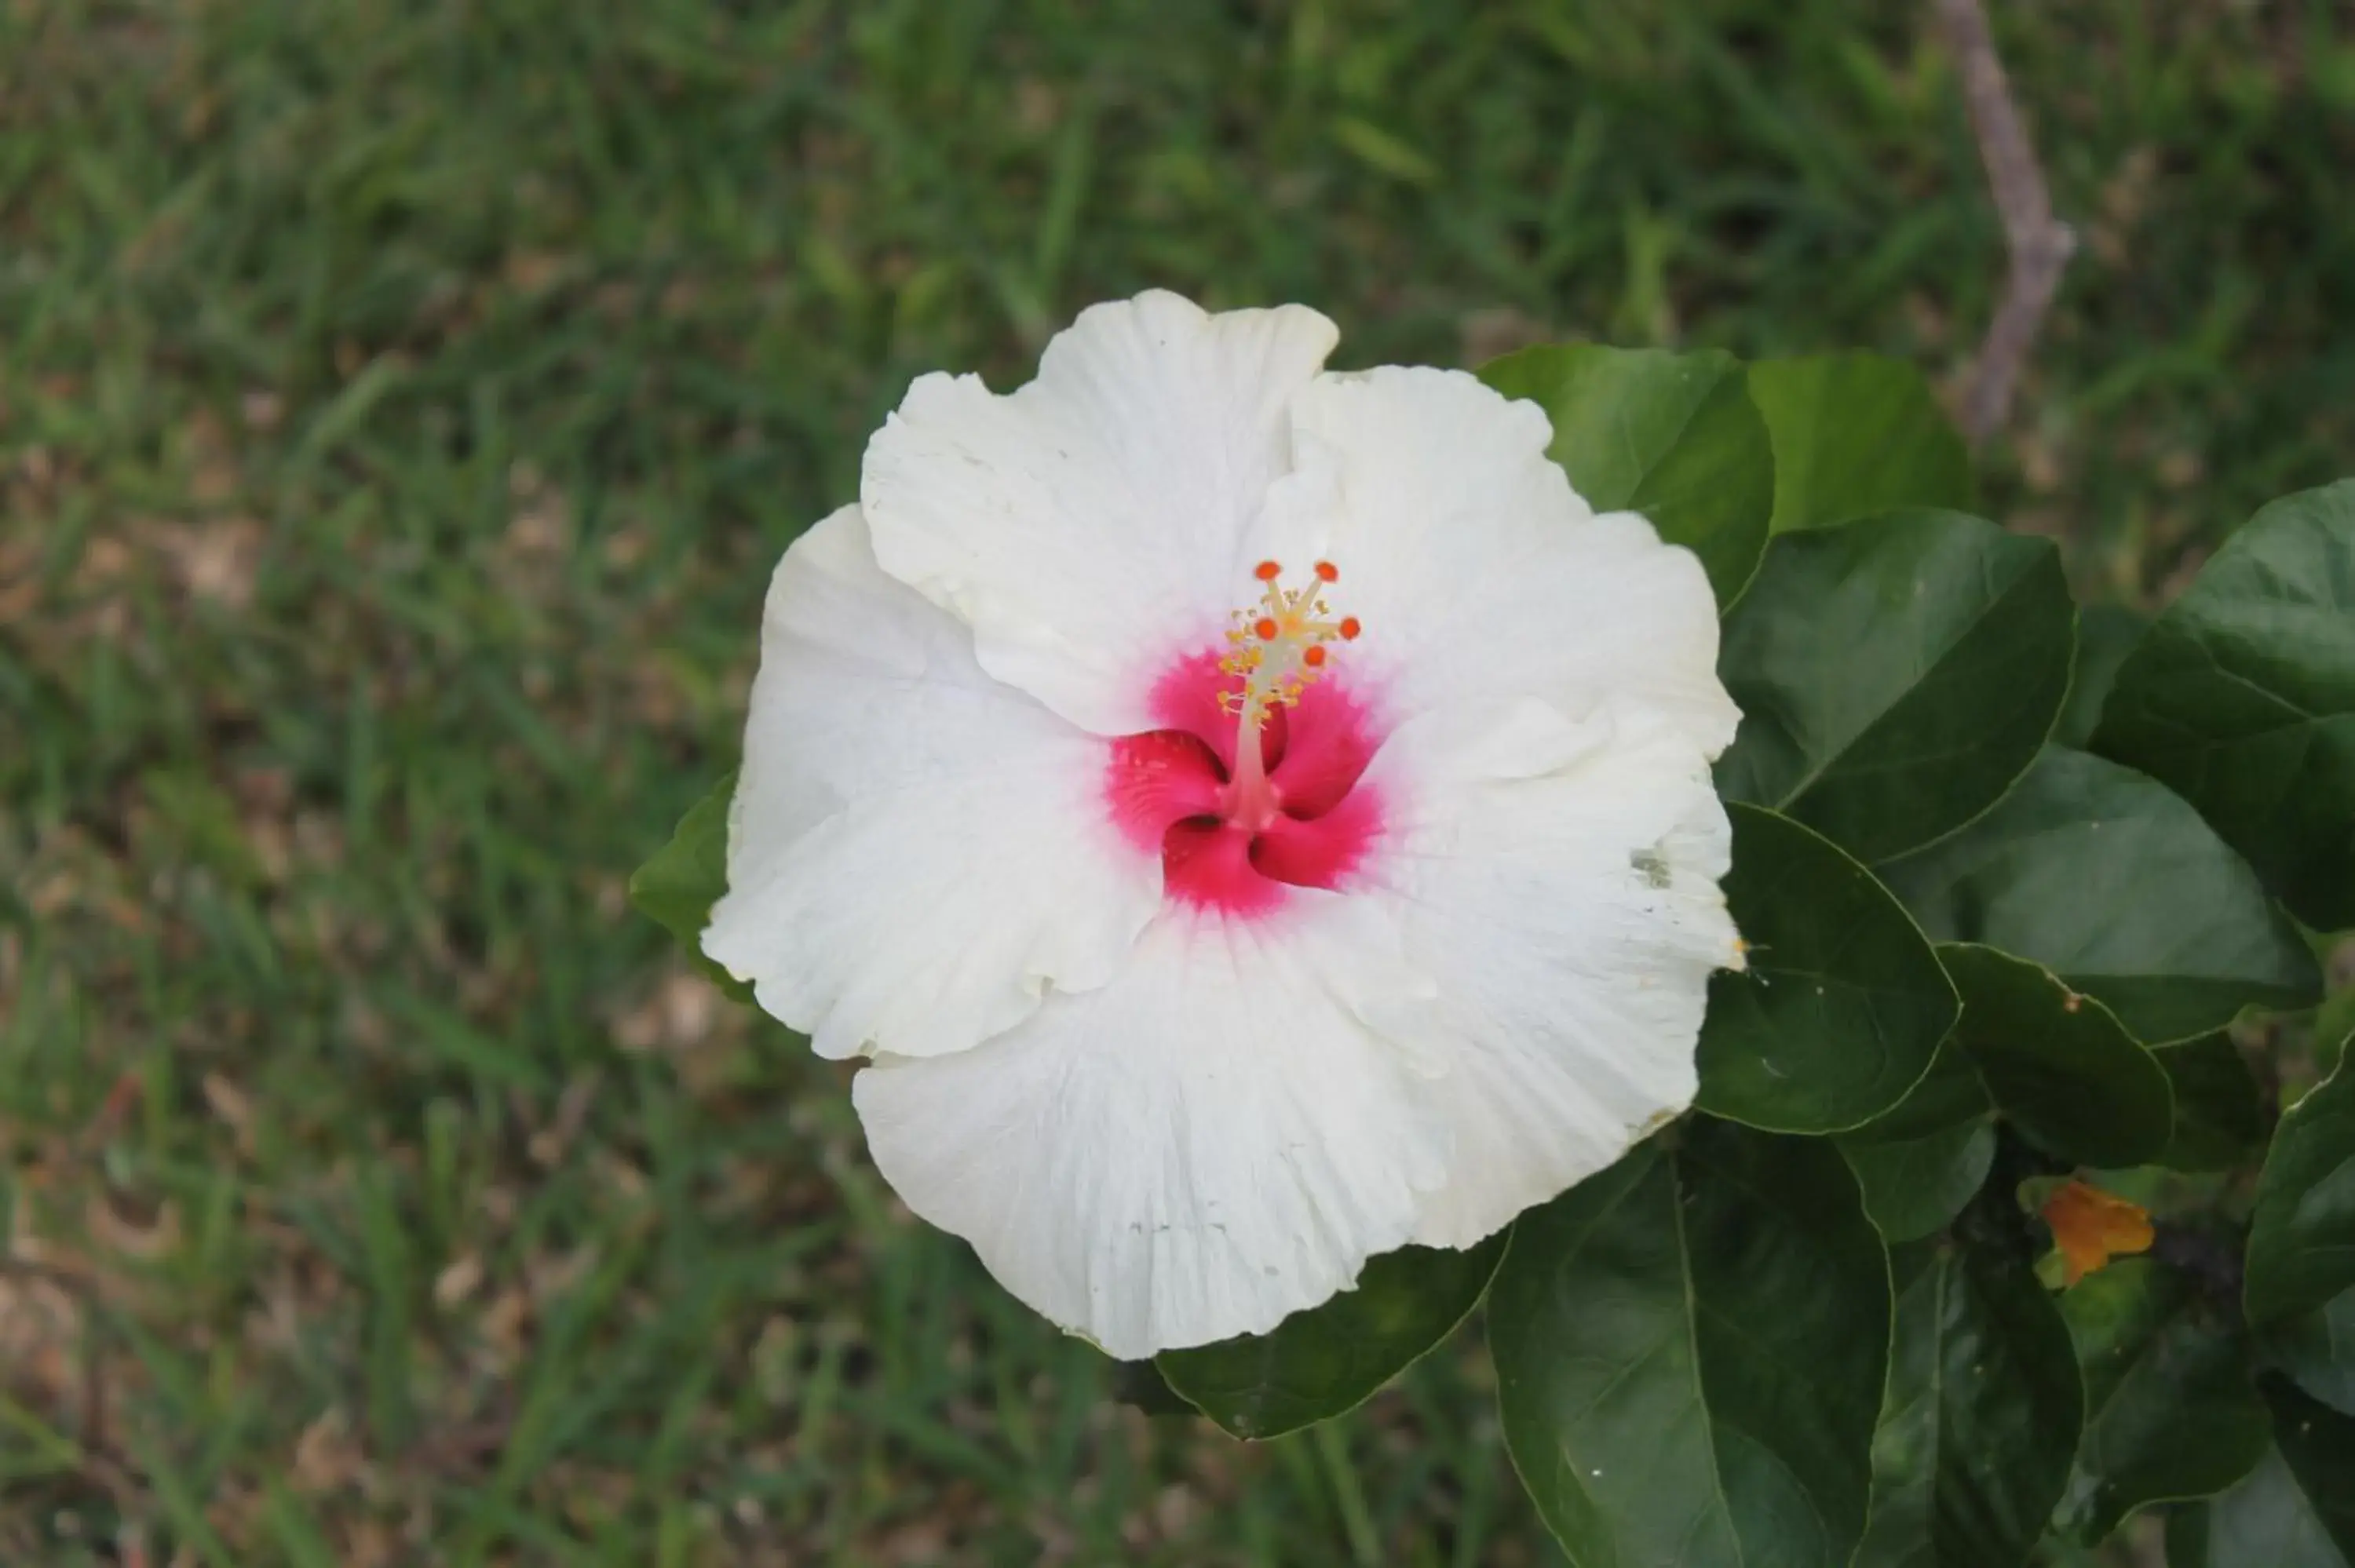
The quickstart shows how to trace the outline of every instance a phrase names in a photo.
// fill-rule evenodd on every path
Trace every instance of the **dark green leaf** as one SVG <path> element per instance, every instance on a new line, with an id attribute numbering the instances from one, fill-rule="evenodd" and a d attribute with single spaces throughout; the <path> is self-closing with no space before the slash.
<path id="1" fill-rule="evenodd" d="M 2312 1510 L 2313 1516 L 2344 1558 L 2355 1559 L 2355 1418 L 2312 1400 L 2287 1383 L 2268 1378 L 2264 1386 L 2264 1399 L 2273 1414 L 2275 1441 Z"/>
<path id="2" fill-rule="evenodd" d="M 2149 773 L 2187 797 L 2303 920 L 2322 930 L 2355 926 L 2355 480 L 2275 501 L 2235 535 L 2158 620 L 2120 670 L 2094 744 L 2096 750 Z"/>
<path id="3" fill-rule="evenodd" d="M 1750 368 L 1750 389 L 1770 431 L 1775 470 L 1774 533 L 1819 527 L 1903 506 L 1971 507 L 1975 500 L 1967 451 L 1919 371 L 1903 362 L 1864 353 L 1755 362 Z"/>
<path id="4" fill-rule="evenodd" d="M 2318 1308 L 2267 1323 L 2261 1331 L 2262 1345 L 2269 1361 L 2295 1381 L 2308 1395 L 2345 1414 L 2355 1416 L 2355 1287 L 2341 1292 Z"/>
<path id="5" fill-rule="evenodd" d="M 1714 975 L 1699 1047 L 1700 1106 L 1716 1114 L 1779 1131 L 1828 1132 L 1855 1127 L 1896 1105 L 1923 1075 L 1957 1012 L 1954 991 L 1912 919 L 1866 870 L 1828 840 L 1771 811 L 1738 804 L 1730 807 L 1733 833 L 1732 868 L 1724 885 L 1732 914 L 1750 946 L 1748 970 Z"/>
<path id="6" fill-rule="evenodd" d="M 2054 744 L 2083 748 L 2095 733 L 2103 708 L 2120 667 L 2140 640 L 2149 623 L 2148 617 L 2123 605 L 2103 603 L 2083 605 L 2078 614 L 2076 651 L 2069 695 L 2051 737 Z"/>
<path id="7" fill-rule="evenodd" d="M 2349 1044 L 2355 1044 L 2355 985 L 2333 991 L 2316 1012 L 2310 1032 L 2314 1061 L 2318 1071 L 2326 1075 L 2335 1070 L 2346 1054 Z"/>
<path id="8" fill-rule="evenodd" d="M 1936 949 L 1964 1003 L 1954 1038 L 1979 1074 L 1998 1107 L 2028 1140 L 2062 1160 L 2094 1166 L 2125 1166 L 2147 1162 L 2167 1148 L 2172 1133 L 2173 1100 L 2168 1076 L 2151 1053 L 2135 1042 L 2100 1001 L 2074 992 L 2041 967 L 1990 948 L 1954 943 Z"/>
<path id="9" fill-rule="evenodd" d="M 1952 1032 L 1938 1045 L 1929 1070 L 1897 1106 L 1848 1134 L 1852 1140 L 1899 1141 L 1919 1139 L 1991 1118 L 1995 1107 L 1977 1070 Z"/>
<path id="10" fill-rule="evenodd" d="M 2233 1485 L 2263 1458 L 2271 1441 L 2266 1411 L 2252 1385 L 2245 1337 L 2204 1298 L 2187 1277 L 2148 1258 L 2128 1258 L 2085 1277 L 2059 1298 L 2072 1337 L 2086 1392 L 2087 1417 L 2069 1484 L 2055 1514 L 2055 1528 L 2085 1545 L 2105 1539 L 2133 1510 L 2156 1502 L 2210 1497 Z"/>
<path id="11" fill-rule="evenodd" d="M 1838 1139 L 1838 1147 L 1859 1183 L 1869 1215 L 1886 1240 L 1892 1244 L 1920 1239 L 1942 1229 L 1967 1206 L 1986 1180 L 1997 1149 L 1992 1117 L 1982 1117 L 1908 1139 L 1878 1139 L 1853 1133 Z"/>
<path id="12" fill-rule="evenodd" d="M 1862 1188 L 1867 1212 L 1891 1244 L 1917 1240 L 1942 1229 L 1967 1206 L 1985 1181 L 1996 1151 L 1993 1102 L 1976 1070 L 1951 1032 L 1938 1047 L 1930 1069 L 1897 1107 L 1838 1139 L 1838 1146 Z"/>
<path id="13" fill-rule="evenodd" d="M 2222 1033 L 2157 1049 L 2155 1053 L 2173 1088 L 2174 1130 L 2169 1146 L 2157 1162 L 2182 1171 L 2225 1171 L 2246 1162 L 2263 1147 L 2265 1136 L 2264 1111 L 2257 1085 L 2240 1051 L 2227 1033 Z"/>
<path id="14" fill-rule="evenodd" d="M 629 900 L 639 912 L 668 929 L 682 944 L 696 968 L 712 980 L 733 1000 L 749 1002 L 753 1000 L 751 987 L 733 978 L 702 953 L 699 942 L 712 906 L 725 892 L 728 813 L 736 779 L 732 771 L 681 819 L 668 842 L 632 874 L 628 886 Z"/>
<path id="15" fill-rule="evenodd" d="M 2251 1322 L 2264 1324 L 2317 1310 L 2355 1285 L 2355 1067 L 2345 1065 L 2282 1114 L 2258 1181 L 2246 1260 L 2245 1301 Z"/>
<path id="16" fill-rule="evenodd" d="M 1488 1320 L 1507 1444 L 1540 1513 L 1578 1563 L 1670 1563 L 1702 1568 L 1772 1563 L 1788 1568 L 1835 1568 L 1845 1563 L 1865 1521 L 1871 1431 L 1883 1376 L 1889 1300 L 1885 1255 L 1839 1157 L 1822 1140 L 1775 1137 L 1702 1118 L 1685 1129 L 1679 1148 L 1656 1139 L 1554 1202 L 1523 1215 L 1490 1296 Z"/>
<path id="17" fill-rule="evenodd" d="M 1247 1336 L 1197 1349 L 1165 1352 L 1156 1361 L 1172 1388 L 1230 1433 L 1244 1438 L 1271 1438 L 1350 1410 L 1452 1332 L 1476 1306 L 1506 1249 L 1507 1232 L 1466 1251 L 1408 1247 L 1369 1261 L 1356 1288 L 1287 1319 L 1265 1336 Z"/>
<path id="18" fill-rule="evenodd" d="M 2319 970 L 2295 927 L 2270 903 L 2247 866 L 2179 797 L 2143 775 L 2082 753 L 2049 747 L 2009 794 L 1989 813 L 1944 842 L 1878 869 L 1934 939 L 1983 943 L 2035 960 L 2111 1009 L 2136 1037 L 2153 1044 L 2187 1040 L 2220 1028 L 2248 1005 L 2287 1010 L 2311 1005 L 2319 992 Z"/>
<path id="19" fill-rule="evenodd" d="M 1746 392 L 1744 366 L 1723 352 L 1674 353 L 1572 344 L 1536 346 L 1489 363 L 1478 374 L 1507 397 L 1531 399 L 1546 410 L 1554 429 L 1550 455 L 1566 470 L 1576 491 L 1599 511 L 1631 509 L 1645 514 L 1665 540 L 1689 547 L 1700 557 L 1721 606 L 1733 602 L 1756 568 L 1774 504 L 1774 464 L 1766 429 Z"/>
<path id="20" fill-rule="evenodd" d="M 2068 1330 L 2023 1259 L 1987 1242 L 1966 1236 L 1938 1245 L 1903 1283 L 1897 1308 L 1887 1394 L 1873 1446 L 1871 1522 L 1854 1561 L 1858 1568 L 1982 1568 L 2019 1563 L 2043 1530 L 2066 1480 L 2083 1415 L 2083 1395 Z"/>
<path id="21" fill-rule="evenodd" d="M 1112 1361 L 1111 1388 L 1114 1399 L 1149 1416 L 1197 1416 L 1203 1414 L 1175 1391 L 1153 1361 Z"/>
<path id="22" fill-rule="evenodd" d="M 1993 805 L 2034 758 L 2053 725 L 2068 686 L 2074 616 L 2055 546 L 1961 514 L 1913 511 L 1774 541 L 1749 590 L 1727 618 L 1719 669 L 1744 719 L 1716 775 L 1726 796 L 1783 810 L 1870 861 L 1899 856 L 1954 831 Z"/>
<path id="23" fill-rule="evenodd" d="M 2257 1467 L 2238 1484 L 2209 1503 L 2171 1512 L 2166 1532 L 2168 1568 L 2350 1568 L 2278 1449 L 2269 1449 Z"/>

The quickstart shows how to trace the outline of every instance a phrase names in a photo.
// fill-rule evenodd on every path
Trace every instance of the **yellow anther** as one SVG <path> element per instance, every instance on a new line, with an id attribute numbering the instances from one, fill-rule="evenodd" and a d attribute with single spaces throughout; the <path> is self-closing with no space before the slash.
<path id="1" fill-rule="evenodd" d="M 1220 662 L 1223 672 L 1242 678 L 1241 690 L 1221 693 L 1221 707 L 1237 715 L 1243 735 L 1255 734 L 1273 708 L 1296 704 L 1305 688 L 1332 667 L 1328 643 L 1354 640 L 1361 629 L 1355 616 L 1331 620 L 1329 605 L 1318 595 L 1339 577 L 1332 563 L 1317 561 L 1307 586 L 1288 591 L 1280 584 L 1281 567 L 1273 561 L 1262 561 L 1252 574 L 1263 586 L 1257 602 L 1237 611 L 1226 637 L 1233 651 Z M 1257 753 L 1252 747 L 1239 748 L 1246 757 Z"/>

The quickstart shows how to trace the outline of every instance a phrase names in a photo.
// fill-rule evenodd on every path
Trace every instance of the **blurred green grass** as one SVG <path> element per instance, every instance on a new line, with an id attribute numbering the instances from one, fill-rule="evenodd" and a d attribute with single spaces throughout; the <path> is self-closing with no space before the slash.
<path id="1" fill-rule="evenodd" d="M 1470 362 L 1546 334 L 1774 352 L 1871 345 L 1953 379 L 2001 283 L 2001 246 L 1951 74 L 1918 6 L 1888 0 L 1497 0 L 725 4 L 719 0 L 15 0 L 0 8 L 0 1115 L 13 1262 L 0 1272 L 0 1562 L 49 1564 L 1167 1563 L 1502 1564 L 1557 1562 L 1517 1498 L 1474 1359 L 1445 1356 L 1322 1433 L 1245 1449 L 1111 1404 L 1103 1362 L 1001 1298 L 960 1249 L 912 1224 L 865 1164 L 837 1074 L 714 999 L 623 906 L 623 878 L 732 755 L 766 568 L 794 531 L 853 493 L 863 438 L 919 370 L 975 367 L 1009 385 L 1077 306 L 1159 283 L 1218 304 L 1305 299 L 1341 322 L 1344 362 Z M 1999 35 L 2083 249 L 1987 476 L 1991 510 L 2063 538 L 2088 594 L 2147 603 L 2262 499 L 2355 467 L 2355 17 L 2336 3 L 1995 4 Z"/>

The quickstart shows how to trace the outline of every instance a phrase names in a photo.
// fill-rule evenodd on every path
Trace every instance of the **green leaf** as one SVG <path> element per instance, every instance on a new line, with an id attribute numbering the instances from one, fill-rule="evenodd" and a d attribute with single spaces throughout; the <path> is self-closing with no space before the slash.
<path id="1" fill-rule="evenodd" d="M 2210 1497 L 2233 1485 L 2263 1458 L 2271 1442 L 2267 1413 L 2251 1383 L 2246 1342 L 2182 1274 L 2147 1258 L 2128 1258 L 2089 1276 L 2059 1298 L 2086 1390 L 2087 1418 L 2068 1486 L 2055 1512 L 2055 1527 L 2085 1546 L 2105 1539 L 2133 1510 L 2157 1502 Z"/>
<path id="2" fill-rule="evenodd" d="M 1536 346 L 1491 362 L 1478 371 L 1483 380 L 1508 397 L 1533 400 L 1547 412 L 1555 432 L 1549 454 L 1566 470 L 1576 491 L 1599 511 L 1631 509 L 1646 516 L 1666 541 L 1691 548 L 1700 558 L 1721 608 L 1737 599 L 1757 567 L 1774 500 L 1774 462 L 1766 428 L 1747 394 L 1744 366 L 1723 352 L 1675 353 L 1569 344 Z"/>
<path id="3" fill-rule="evenodd" d="M 2355 1416 L 2355 1288 L 2341 1292 L 2318 1308 L 2270 1322 L 2260 1330 L 2261 1344 L 2269 1362 L 2287 1375 L 2311 1397 L 2343 1413 Z"/>
<path id="4" fill-rule="evenodd" d="M 1750 946 L 1748 970 L 1714 975 L 1698 1047 L 1700 1107 L 1771 1131 L 1825 1132 L 1854 1128 L 1896 1105 L 1923 1076 L 1956 1014 L 1956 996 L 1926 942 L 1901 906 L 1862 866 L 1819 835 L 1771 811 L 1734 803 L 1731 808 L 1733 865 L 1724 884 L 1732 913 Z"/>
<path id="5" fill-rule="evenodd" d="M 2349 1561 L 2332 1543 L 2327 1529 L 2279 1450 L 2269 1448 L 2258 1466 L 2237 1485 L 2208 1504 L 2170 1512 L 2166 1531 L 2167 1568 L 2350 1568 Z"/>
<path id="6" fill-rule="evenodd" d="M 2258 1086 L 2243 1055 L 2227 1033 L 2219 1033 L 2157 1049 L 2154 1053 L 2171 1083 L 2175 1113 L 2172 1139 L 2157 1162 L 2176 1170 L 2204 1171 L 2230 1170 L 2249 1160 L 2265 1143 L 2264 1114 Z"/>
<path id="7" fill-rule="evenodd" d="M 1867 1212 L 1885 1239 L 1892 1245 L 1929 1236 L 1945 1226 L 1969 1204 L 1986 1181 L 1995 1155 L 1997 1139 L 1991 1117 L 1984 1117 L 1905 1139 L 1879 1139 L 1851 1133 L 1837 1142 L 1862 1190 Z"/>
<path id="8" fill-rule="evenodd" d="M 2052 743 L 2083 749 L 2094 736 L 2105 704 L 2120 667 L 2141 640 L 2150 620 L 2137 610 L 2116 604 L 2102 603 L 2081 606 L 2079 612 L 2076 650 L 2069 694 L 2052 736 Z"/>
<path id="9" fill-rule="evenodd" d="M 1839 1568 L 1865 1524 L 1870 1437 L 1885 1365 L 1889 1302 L 1885 1255 L 1839 1157 L 1822 1140 L 1776 1137 L 1704 1118 L 1640 1147 L 1611 1169 L 1522 1217 L 1489 1298 L 1488 1320 L 1506 1442 L 1541 1515 L 1577 1563 L 1668 1563 L 1701 1568 L 1771 1563 L 1789 1568 Z"/>
<path id="10" fill-rule="evenodd" d="M 2065 1484 L 2082 1419 L 2083 1395 L 2069 1334 L 2049 1296 L 2017 1254 L 1971 1235 L 1925 1249 L 1901 1280 L 1887 1391 L 1874 1443 L 1870 1525 L 1854 1560 L 1857 1568 L 1984 1568 L 2020 1563 L 2044 1528 Z"/>
<path id="11" fill-rule="evenodd" d="M 2355 1559 L 2355 1418 L 2317 1402 L 2287 1384 L 2269 1378 L 2264 1385 L 2264 1399 L 2273 1414 L 2275 1441 L 2312 1510 L 2313 1517 L 2344 1558 Z"/>
<path id="12" fill-rule="evenodd" d="M 1114 1399 L 1151 1417 L 1196 1416 L 1203 1413 L 1174 1390 L 1154 1361 L 1111 1361 L 1110 1388 Z"/>
<path id="13" fill-rule="evenodd" d="M 2116 1167 L 2144 1163 L 2167 1149 L 2173 1129 L 2173 1097 L 2167 1075 L 2151 1053 L 2135 1042 L 2099 1001 L 2075 993 L 2040 966 L 1987 947 L 1952 943 L 1936 950 L 1964 1002 L 1955 1038 L 2002 1113 L 2030 1143 L 2062 1160 L 2085 1165 Z"/>
<path id="14" fill-rule="evenodd" d="M 1770 432 L 1775 472 L 1773 531 L 1778 534 L 1828 525 L 1903 506 L 1969 508 L 1974 503 L 1974 487 L 1966 449 L 1919 371 L 1902 362 L 1866 353 L 1759 361 L 1750 366 L 1750 390 Z"/>
<path id="15" fill-rule="evenodd" d="M 2282 1114 L 2258 1181 L 2247 1250 L 2244 1298 L 2250 1321 L 2264 1324 L 2317 1310 L 2355 1284 L 2355 1067 L 2344 1065 Z"/>
<path id="16" fill-rule="evenodd" d="M 631 903 L 640 913 L 668 929 L 683 945 L 693 964 L 734 1001 L 752 1002 L 752 990 L 704 955 L 699 942 L 712 906 L 725 892 L 728 811 L 737 777 L 732 770 L 681 819 L 668 842 L 632 874 L 627 887 Z"/>
<path id="17" fill-rule="evenodd" d="M 1995 1161 L 1995 1103 L 1954 1035 L 1948 1033 L 1920 1082 L 1891 1109 L 1839 1138 L 1839 1152 L 1865 1191 L 1865 1211 L 1889 1244 L 1913 1241 L 1946 1228 L 1978 1192 Z"/>
<path id="18" fill-rule="evenodd" d="M 2222 548 L 2191 585 L 2160 617 L 2120 670 L 2094 743 L 2096 750 L 2145 771 L 2183 794 L 2304 921 L 2321 930 L 2355 927 L 2355 479 L 2283 498 L 2264 508 Z"/>
<path id="19" fill-rule="evenodd" d="M 1838 1139 L 1838 1145 L 1861 1186 L 1868 1213 L 1889 1243 L 1913 1242 L 1945 1227 L 1967 1206 L 1987 1179 L 1996 1150 L 1994 1106 L 1977 1073 L 1951 1033 L 1939 1045 L 1928 1072 L 1895 1107 Z"/>
<path id="20" fill-rule="evenodd" d="M 2309 1032 L 2315 1064 L 2318 1071 L 2325 1074 L 2334 1071 L 2347 1054 L 2347 1046 L 2355 1044 L 2355 985 L 2332 991 L 2315 1013 Z"/>
<path id="21" fill-rule="evenodd" d="M 1453 1332 L 1476 1306 L 1506 1250 L 1508 1232 L 1465 1251 L 1411 1246 L 1370 1260 L 1355 1288 L 1285 1319 L 1267 1335 L 1243 1337 L 1196 1349 L 1164 1352 L 1156 1361 L 1172 1389 L 1230 1433 L 1242 1438 L 1268 1438 L 1301 1428 L 1348 1411 Z"/>
<path id="22" fill-rule="evenodd" d="M 2247 1006 L 2291 1010 L 2311 1005 L 2319 992 L 2319 969 L 2294 926 L 2271 904 L 2247 866 L 2179 797 L 2141 774 L 2083 753 L 2048 747 L 2009 794 L 1987 815 L 1940 844 L 1878 869 L 1934 940 L 1983 943 L 2035 960 L 2112 1010 L 2137 1038 L 2153 1044 L 2187 1040 L 2220 1029 Z"/>
<path id="23" fill-rule="evenodd" d="M 2011 535 L 1983 520 L 1955 513 L 1913 511 L 1773 541 L 1751 588 L 1727 617 L 1720 673 L 1744 718 L 1716 773 L 1723 794 L 1785 810 L 1870 861 L 1895 857 L 1953 832 L 1994 804 L 2033 759 L 2053 725 L 2068 687 L 2074 613 L 2052 541 Z"/>
<path id="24" fill-rule="evenodd" d="M 1951 1030 L 1939 1044 L 1929 1070 L 1897 1106 L 1847 1135 L 1851 1139 L 1891 1141 L 1919 1139 L 1993 1117 L 1995 1107 L 1976 1068 Z"/>

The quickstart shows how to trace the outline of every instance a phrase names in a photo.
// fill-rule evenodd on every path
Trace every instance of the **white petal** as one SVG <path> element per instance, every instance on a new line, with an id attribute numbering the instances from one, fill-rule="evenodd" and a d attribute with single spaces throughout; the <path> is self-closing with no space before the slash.
<path id="1" fill-rule="evenodd" d="M 1697 556 L 1664 544 L 1635 514 L 1594 514 L 1545 453 L 1551 428 L 1534 403 L 1508 400 L 1464 372 L 1387 367 L 1319 376 L 1294 403 L 1299 471 L 1279 486 L 1271 506 L 1271 552 L 1326 556 L 1341 569 L 1332 603 L 1362 621 L 1364 634 L 1343 656 L 1391 680 L 1393 710 L 1402 717 L 1452 704 L 1533 695 L 1574 719 L 1614 699 L 1651 705 L 1681 725 L 1712 758 L 1730 742 L 1739 715 L 1716 675 L 1719 630 L 1715 600 Z"/>
<path id="2" fill-rule="evenodd" d="M 1730 863 L 1730 830 L 1700 747 L 1677 726 L 1625 704 L 1574 724 L 1526 701 L 1413 721 L 1396 731 L 1367 777 L 1402 804 L 1374 887 L 1359 895 L 1393 909 L 1413 965 L 1436 985 L 1435 998 L 1376 1012 L 1373 1021 L 1391 1033 L 1421 1033 L 1447 1065 L 1427 1094 L 1452 1130 L 1449 1182 L 1427 1200 L 1412 1238 L 1421 1245 L 1466 1246 L 1616 1160 L 1635 1141 L 1689 1105 L 1696 1089 L 1695 1048 L 1711 969 L 1740 966 L 1734 930 L 1716 884 Z"/>
<path id="3" fill-rule="evenodd" d="M 853 1096 L 879 1169 L 915 1213 L 969 1241 L 997 1280 L 1035 1309 L 1124 1359 L 1263 1330 L 1351 1286 L 1367 1258 L 1405 1241 L 1422 1194 L 1441 1181 L 1441 1147 L 1411 1065 L 1368 1031 L 1357 1016 L 1400 983 L 1394 948 L 1359 901 L 1313 893 L 1267 923 L 1226 925 L 1168 916 L 1145 933 L 1128 969 L 1102 991 L 1053 999 L 1022 1027 L 970 1053 L 917 1063 L 884 1057 L 856 1078 Z"/>
<path id="4" fill-rule="evenodd" d="M 812 529 L 788 549 L 772 581 L 730 834 L 727 891 L 702 940 L 707 954 L 754 986 L 760 1003 L 835 1057 L 876 1048 L 911 1056 L 962 1050 L 1029 1016 L 1050 988 L 1081 991 L 1107 982 L 1161 901 L 1161 864 L 1120 839 L 1104 808 L 1105 746 L 978 668 L 965 627 L 876 567 L 858 508 L 845 508 Z"/>
<path id="5" fill-rule="evenodd" d="M 1337 336 L 1327 319 L 1301 306 L 1209 315 L 1178 296 L 1158 291 L 1087 310 L 1047 347 L 1036 379 L 1009 396 L 992 395 L 977 376 L 922 376 L 867 450 L 861 494 L 881 566 L 971 624 L 981 665 L 1086 729 L 1111 736 L 1152 728 L 1144 676 L 1208 644 L 1252 594 L 1254 533 L 1269 485 L 1289 464 L 1287 402 L 1316 372 Z"/>

